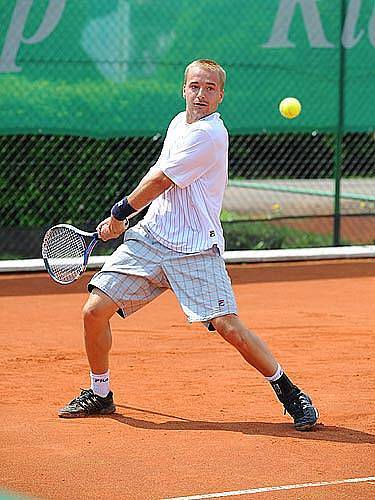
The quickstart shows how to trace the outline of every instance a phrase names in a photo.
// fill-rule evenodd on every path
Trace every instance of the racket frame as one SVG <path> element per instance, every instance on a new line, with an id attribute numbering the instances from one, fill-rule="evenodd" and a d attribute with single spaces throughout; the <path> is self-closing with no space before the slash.
<path id="1" fill-rule="evenodd" d="M 95 246 L 99 240 L 99 236 L 98 232 L 88 232 L 81 230 L 70 224 L 66 224 L 58 224 L 48 229 L 43 238 L 42 245 L 42 257 L 47 271 L 53 280 L 58 283 L 65 285 L 70 284 L 77 280 L 84 273 L 86 269 L 88 264 L 88 260 Z M 69 281 L 63 281 L 59 279 L 54 273 L 49 265 L 48 258 L 43 255 L 45 240 L 50 232 L 57 228 L 66 228 L 71 230 L 82 237 L 82 241 L 85 247 L 82 266 L 80 273 L 73 279 Z M 92 238 L 88 245 L 84 238 Z"/>

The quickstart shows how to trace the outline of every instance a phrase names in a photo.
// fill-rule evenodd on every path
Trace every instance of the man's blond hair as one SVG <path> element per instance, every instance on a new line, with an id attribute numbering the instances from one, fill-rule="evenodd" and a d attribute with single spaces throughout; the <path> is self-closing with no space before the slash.
<path id="1" fill-rule="evenodd" d="M 188 72 L 193 66 L 200 66 L 208 69 L 215 72 L 218 76 L 221 90 L 223 90 L 225 85 L 226 77 L 226 73 L 220 64 L 213 60 L 207 59 L 200 59 L 192 62 L 186 67 L 184 75 L 184 85 L 186 84 Z"/>

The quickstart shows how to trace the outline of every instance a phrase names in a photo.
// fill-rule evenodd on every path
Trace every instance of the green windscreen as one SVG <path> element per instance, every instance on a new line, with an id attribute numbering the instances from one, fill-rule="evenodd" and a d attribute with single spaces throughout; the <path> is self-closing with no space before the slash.
<path id="1" fill-rule="evenodd" d="M 180 0 L 0 0 L 0 134 L 68 134 L 98 137 L 152 136 L 165 130 L 172 116 L 184 108 L 181 89 L 184 68 L 191 61 L 200 58 L 213 58 L 223 65 L 227 72 L 226 96 L 220 109 L 231 134 L 316 130 L 331 131 L 337 128 L 340 84 L 345 87 L 344 131 L 368 131 L 374 126 L 375 104 L 373 93 L 375 86 L 375 7 L 372 1 L 347 1 L 345 28 L 341 29 L 340 0 L 207 0 L 200 2 Z M 285 96 L 297 96 L 304 109 L 298 120 L 285 120 L 278 112 L 278 102 Z M 342 44 L 346 48 L 344 79 L 340 80 L 340 48 Z"/>

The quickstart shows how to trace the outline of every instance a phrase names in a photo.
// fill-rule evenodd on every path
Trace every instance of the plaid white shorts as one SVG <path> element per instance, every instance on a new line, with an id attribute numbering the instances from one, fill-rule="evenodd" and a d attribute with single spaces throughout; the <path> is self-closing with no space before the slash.
<path id="1" fill-rule="evenodd" d="M 226 270 L 224 261 L 216 247 L 195 254 L 184 254 L 167 248 L 161 244 L 139 224 L 125 233 L 124 241 L 108 259 L 102 269 L 94 275 L 88 286 L 90 292 L 95 287 L 101 290 L 113 300 L 119 307 L 119 314 L 124 317 L 128 316 L 147 304 L 167 289 L 171 289 L 175 294 L 189 322 L 201 322 L 208 326 L 211 319 L 227 314 L 238 312 L 229 276 Z"/>

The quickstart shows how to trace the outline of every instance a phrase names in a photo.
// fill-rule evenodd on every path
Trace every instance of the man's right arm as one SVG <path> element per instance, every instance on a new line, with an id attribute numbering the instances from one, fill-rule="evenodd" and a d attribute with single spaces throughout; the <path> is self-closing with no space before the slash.
<path id="1" fill-rule="evenodd" d="M 148 172 L 142 179 L 139 184 L 127 198 L 130 205 L 138 212 L 150 203 L 165 191 L 174 185 L 173 181 L 159 169 L 155 168 Z"/>
<path id="2" fill-rule="evenodd" d="M 162 193 L 174 185 L 173 181 L 158 168 L 153 168 L 146 174 L 135 189 L 125 198 L 120 202 L 130 213 L 134 213 L 138 212 L 148 205 Z M 96 228 L 100 237 L 104 241 L 119 237 L 127 228 L 127 214 L 121 218 L 121 211 L 116 211 L 112 208 L 111 216 L 102 221 Z M 117 213 L 120 214 L 119 218 L 115 218 Z"/>

